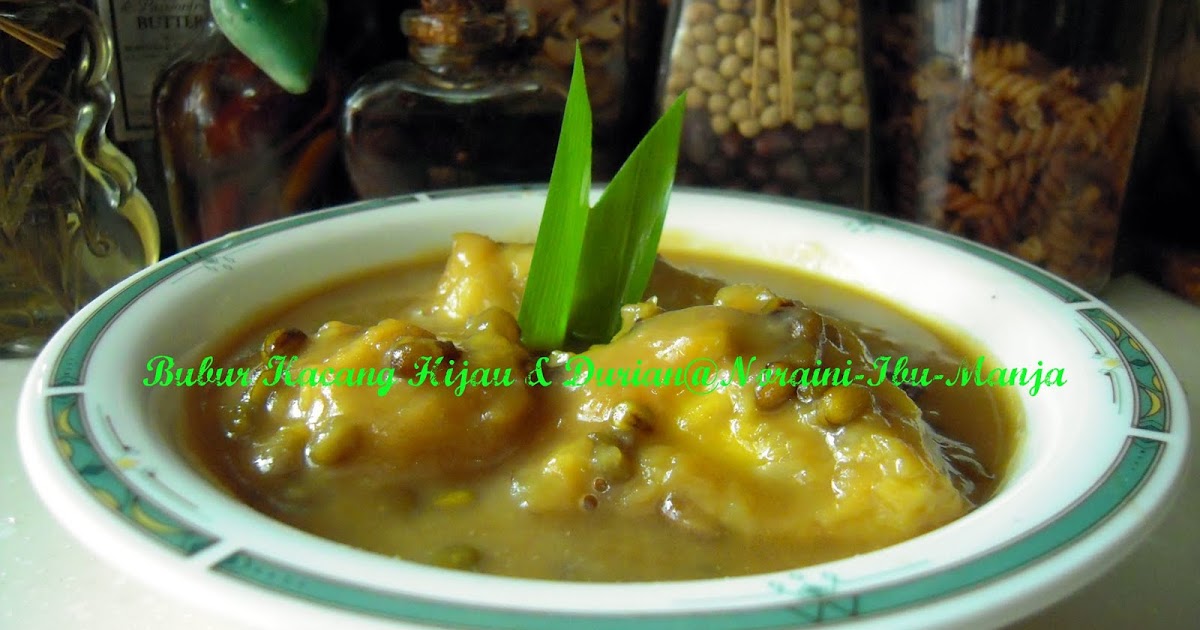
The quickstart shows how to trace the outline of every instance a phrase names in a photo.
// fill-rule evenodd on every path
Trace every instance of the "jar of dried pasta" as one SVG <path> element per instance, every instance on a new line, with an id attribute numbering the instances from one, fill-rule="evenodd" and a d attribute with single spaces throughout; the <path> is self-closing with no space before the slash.
<path id="1" fill-rule="evenodd" d="M 1131 165 L 1138 136 L 1161 7 L 1159 0 L 1132 3 L 1119 0 L 911 0 L 906 2 L 864 1 L 864 30 L 873 80 L 872 100 L 878 148 L 873 166 L 883 202 L 897 214 L 988 244 L 1039 265 L 1089 290 L 1099 290 L 1109 279 Z"/>
<path id="2" fill-rule="evenodd" d="M 862 207 L 868 202 L 866 171 L 869 121 L 861 49 L 858 0 L 685 0 L 674 4 L 668 27 L 659 93 L 663 109 L 686 90 L 686 112 L 678 171 L 679 182 L 686 184 L 755 191 Z"/>

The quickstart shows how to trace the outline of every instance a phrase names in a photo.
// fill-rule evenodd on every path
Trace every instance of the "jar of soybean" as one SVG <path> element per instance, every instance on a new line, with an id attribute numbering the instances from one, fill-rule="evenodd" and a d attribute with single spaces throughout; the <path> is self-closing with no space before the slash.
<path id="1" fill-rule="evenodd" d="M 686 90 L 686 114 L 678 171 L 680 184 L 762 192 L 864 208 L 868 201 L 867 172 L 870 121 L 864 84 L 858 0 L 684 0 L 674 3 L 668 21 L 659 86 L 660 105 L 664 109 Z"/>

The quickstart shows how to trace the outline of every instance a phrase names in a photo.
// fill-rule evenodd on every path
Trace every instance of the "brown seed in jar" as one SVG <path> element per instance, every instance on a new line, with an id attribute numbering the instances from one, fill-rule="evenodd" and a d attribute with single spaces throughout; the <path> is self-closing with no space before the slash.
<path id="1" fill-rule="evenodd" d="M 715 46 L 711 44 L 704 44 L 696 47 L 695 50 L 696 59 L 701 65 L 710 67 L 715 66 L 720 58 Z"/>
<path id="2" fill-rule="evenodd" d="M 803 89 L 813 87 L 816 83 L 818 74 L 811 69 L 805 68 L 799 68 L 793 70 L 791 77 L 791 82 L 794 88 Z"/>
<path id="3" fill-rule="evenodd" d="M 774 18 L 768 15 L 759 15 L 751 20 L 752 29 L 755 35 L 761 40 L 767 42 L 771 42 L 775 41 L 776 35 L 776 24 Z"/>
<path id="4" fill-rule="evenodd" d="M 823 124 L 834 124 L 840 122 L 841 114 L 839 110 L 836 106 L 825 104 L 817 106 L 813 112 L 816 122 Z"/>
<path id="5" fill-rule="evenodd" d="M 779 100 L 780 92 L 780 88 L 779 84 L 772 84 L 767 87 L 766 92 L 767 100 L 773 103 L 777 103 Z"/>
<path id="6" fill-rule="evenodd" d="M 858 42 L 858 33 L 854 27 L 843 29 L 843 44 L 854 49 Z"/>
<path id="7" fill-rule="evenodd" d="M 814 72 L 820 69 L 820 64 L 818 59 L 812 55 L 802 54 L 795 59 L 794 67 L 798 69 L 802 69 Z"/>
<path id="8" fill-rule="evenodd" d="M 673 71 L 690 76 L 699 66 L 694 53 L 694 48 L 688 47 L 684 47 L 674 54 L 672 59 Z"/>
<path id="9" fill-rule="evenodd" d="M 765 68 L 759 67 L 757 75 L 757 89 L 762 89 L 766 86 L 778 82 L 776 74 L 770 71 Z M 754 77 L 755 77 L 753 66 L 746 65 L 739 74 L 739 79 L 749 87 L 755 83 Z"/>
<path id="10" fill-rule="evenodd" d="M 724 83 L 716 70 L 708 67 L 701 67 L 696 70 L 693 75 L 693 81 L 695 85 L 709 92 L 715 92 L 720 91 Z"/>
<path id="11" fill-rule="evenodd" d="M 755 158 L 747 161 L 745 168 L 746 176 L 751 183 L 760 186 L 768 181 L 771 175 L 771 167 L 769 162 L 760 158 Z"/>
<path id="12" fill-rule="evenodd" d="M 726 93 L 733 99 L 737 99 L 745 96 L 747 92 L 747 88 L 746 84 L 739 80 L 730 80 Z"/>
<path id="13" fill-rule="evenodd" d="M 705 107 L 707 100 L 707 94 L 703 89 L 696 87 L 692 87 L 687 90 L 685 101 L 685 107 L 688 109 L 699 109 Z"/>
<path id="14" fill-rule="evenodd" d="M 867 126 L 868 115 L 866 109 L 860 105 L 849 104 L 842 107 L 841 114 L 841 121 L 843 126 L 851 130 L 858 130 L 863 129 Z"/>
<path id="15" fill-rule="evenodd" d="M 848 6 L 842 9 L 838 19 L 844 24 L 849 25 L 857 25 L 859 18 L 858 12 L 853 6 Z"/>
<path id="16" fill-rule="evenodd" d="M 722 114 L 728 111 L 728 109 L 731 103 L 731 99 L 726 94 L 719 92 L 713 94 L 709 97 L 708 104 L 708 110 L 714 114 Z"/>
<path id="17" fill-rule="evenodd" d="M 719 147 L 721 154 L 727 158 L 732 159 L 740 157 L 743 152 L 742 147 L 743 143 L 743 139 L 735 133 L 723 133 L 720 138 Z"/>
<path id="18" fill-rule="evenodd" d="M 698 43 L 702 44 L 715 42 L 717 34 L 715 27 L 710 23 L 705 22 L 696 25 L 691 29 L 693 34 L 694 40 Z"/>
<path id="19" fill-rule="evenodd" d="M 818 13 L 813 13 L 806 17 L 803 21 L 806 28 L 808 31 L 818 32 L 822 29 L 826 22 L 825 17 Z"/>
<path id="20" fill-rule="evenodd" d="M 846 98 L 850 98 L 856 94 L 862 93 L 863 85 L 863 73 L 859 70 L 855 69 L 842 74 L 838 82 L 838 92 L 841 97 Z"/>
<path id="21" fill-rule="evenodd" d="M 748 28 L 739 32 L 734 39 L 734 48 L 738 55 L 748 60 L 752 58 L 754 50 L 754 34 Z"/>
<path id="22" fill-rule="evenodd" d="M 718 135 L 727 133 L 732 129 L 733 125 L 732 121 L 727 116 L 721 115 L 713 115 L 710 120 L 710 125 L 713 131 Z"/>
<path id="23" fill-rule="evenodd" d="M 722 76 L 728 79 L 736 79 L 739 75 L 743 68 L 743 60 L 739 57 L 734 55 L 730 55 L 723 58 L 718 66 L 718 70 Z"/>
<path id="24" fill-rule="evenodd" d="M 717 14 L 716 8 L 712 4 L 705 2 L 693 2 L 686 7 L 683 14 L 685 23 L 689 25 L 693 25 L 710 22 Z"/>
<path id="25" fill-rule="evenodd" d="M 754 118 L 748 118 L 738 122 L 737 125 L 738 132 L 745 138 L 752 138 L 758 135 L 762 131 L 762 127 L 759 121 Z"/>
<path id="26" fill-rule="evenodd" d="M 818 0 L 818 7 L 821 14 L 825 17 L 831 20 L 837 20 L 842 14 L 842 2 L 839 0 Z"/>
<path id="27" fill-rule="evenodd" d="M 778 50 L 773 46 L 761 46 L 759 53 L 759 61 L 760 67 L 770 70 L 776 70 L 779 66 Z"/>
<path id="28" fill-rule="evenodd" d="M 815 95 L 818 102 L 825 104 L 836 102 L 836 95 L 838 87 L 838 76 L 831 71 L 827 70 L 819 75 L 813 89 Z"/>
<path id="29" fill-rule="evenodd" d="M 738 99 L 731 104 L 728 111 L 729 118 L 736 122 L 740 122 L 751 118 L 751 107 L 748 99 Z"/>
<path id="30" fill-rule="evenodd" d="M 816 106 L 818 101 L 816 96 L 811 90 L 799 89 L 794 93 L 793 102 L 796 107 L 802 110 L 810 110 Z"/>
<path id="31" fill-rule="evenodd" d="M 792 118 L 792 123 L 795 128 L 801 131 L 808 131 L 814 128 L 815 124 L 815 118 L 809 111 L 796 111 Z"/>
<path id="32" fill-rule="evenodd" d="M 789 184 L 795 184 L 803 181 L 808 178 L 808 170 L 807 165 L 803 157 L 793 152 L 777 162 L 774 169 L 774 175 L 776 179 L 782 183 Z"/>
<path id="33" fill-rule="evenodd" d="M 666 91 L 672 95 L 677 95 L 683 91 L 688 85 L 687 78 L 681 74 L 677 73 L 673 73 L 669 75 L 666 85 Z M 668 100 L 674 100 L 673 98 Z"/>
<path id="34" fill-rule="evenodd" d="M 822 54 L 822 60 L 826 66 L 833 70 L 840 72 L 849 70 L 857 65 L 857 56 L 848 48 L 839 46 L 828 49 Z"/>
<path id="35" fill-rule="evenodd" d="M 838 23 L 829 23 L 824 28 L 822 32 L 822 36 L 828 44 L 835 46 L 844 42 L 844 30 Z"/>
<path id="36" fill-rule="evenodd" d="M 801 44 L 804 50 L 815 55 L 820 53 L 826 47 L 825 40 L 819 34 L 809 32 L 811 33 L 805 33 L 801 38 Z"/>
<path id="37" fill-rule="evenodd" d="M 714 24 L 716 29 L 719 33 L 730 34 L 735 34 L 746 26 L 746 21 L 744 17 L 738 14 L 732 13 L 722 13 L 715 18 Z"/>
<path id="38" fill-rule="evenodd" d="M 764 133 L 754 140 L 753 145 L 755 155 L 766 158 L 772 158 L 783 154 L 789 151 L 792 147 L 792 142 L 787 131 L 780 130 L 773 130 Z"/>
<path id="39" fill-rule="evenodd" d="M 718 0 L 717 5 L 719 8 L 725 11 L 738 11 L 742 9 L 743 0 Z"/>
<path id="40" fill-rule="evenodd" d="M 764 108 L 760 114 L 759 121 L 763 128 L 768 129 L 772 129 L 777 128 L 783 124 L 780 108 L 776 105 L 771 105 Z"/>
<path id="41" fill-rule="evenodd" d="M 733 38 L 728 35 L 721 35 L 717 38 L 715 46 L 718 53 L 723 56 L 728 56 L 733 54 Z"/>

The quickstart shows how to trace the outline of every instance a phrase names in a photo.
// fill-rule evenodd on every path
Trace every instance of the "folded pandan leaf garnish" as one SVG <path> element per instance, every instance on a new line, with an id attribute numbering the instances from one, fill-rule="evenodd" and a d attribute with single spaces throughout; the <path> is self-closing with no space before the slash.
<path id="1" fill-rule="evenodd" d="M 619 328 L 621 306 L 641 300 L 652 271 L 674 181 L 684 113 L 684 95 L 680 96 L 644 137 L 603 192 L 595 206 L 589 206 L 592 153 L 592 118 L 578 45 L 543 217 L 540 226 L 519 317 L 523 343 L 532 350 L 578 349 L 610 341 Z"/>

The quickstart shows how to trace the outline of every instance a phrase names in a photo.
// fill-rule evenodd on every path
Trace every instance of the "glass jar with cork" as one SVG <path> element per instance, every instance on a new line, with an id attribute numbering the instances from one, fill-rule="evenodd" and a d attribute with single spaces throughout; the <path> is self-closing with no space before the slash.
<path id="1" fill-rule="evenodd" d="M 561 124 L 566 84 L 529 66 L 512 48 L 512 43 L 531 28 L 528 13 L 504 10 L 503 2 L 471 0 L 423 0 L 421 9 L 403 13 L 402 30 L 409 39 L 409 59 L 384 65 L 361 78 L 347 96 L 341 122 L 343 157 L 355 190 L 362 199 L 418 191 L 492 184 L 548 181 Z"/>

